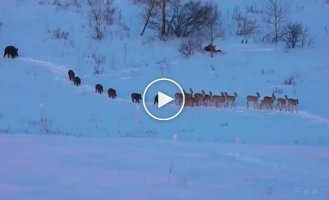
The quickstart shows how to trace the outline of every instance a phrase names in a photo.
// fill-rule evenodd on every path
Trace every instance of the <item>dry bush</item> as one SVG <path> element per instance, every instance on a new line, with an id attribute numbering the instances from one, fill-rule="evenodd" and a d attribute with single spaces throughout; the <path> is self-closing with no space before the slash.
<path id="1" fill-rule="evenodd" d="M 197 52 L 201 52 L 202 50 L 203 38 L 201 35 L 197 34 L 197 35 L 187 38 L 183 38 L 182 37 L 181 44 L 178 49 L 178 50 L 181 54 L 181 55 L 185 57 L 189 57 L 193 55 Z"/>
<path id="2" fill-rule="evenodd" d="M 99 40 L 103 39 L 104 35 L 104 31 L 105 29 L 103 17 L 101 8 L 95 8 L 90 10 L 89 23 L 92 30 L 93 31 L 92 36 L 95 40 Z"/>
<path id="3" fill-rule="evenodd" d="M 284 85 L 292 86 L 296 86 L 300 79 L 300 75 L 298 74 L 294 74 L 287 76 L 284 80 Z"/>
<path id="4" fill-rule="evenodd" d="M 261 14 L 264 12 L 256 7 L 258 6 L 252 5 L 251 6 L 247 6 L 246 9 L 247 13 L 257 14 Z"/>
<path id="5" fill-rule="evenodd" d="M 92 59 L 93 66 L 94 72 L 94 74 L 102 74 L 104 72 L 104 68 L 103 65 L 105 62 L 105 56 L 98 55 L 94 54 L 93 53 L 91 57 Z"/>
<path id="6" fill-rule="evenodd" d="M 308 30 L 306 27 L 303 27 L 302 23 L 295 23 L 289 22 L 285 27 L 283 35 L 283 40 L 286 44 L 288 48 L 303 47 L 305 46 L 307 42 Z"/>
<path id="7" fill-rule="evenodd" d="M 241 36 L 247 36 L 256 33 L 259 27 L 258 26 L 255 20 L 251 20 L 246 17 L 238 21 L 237 22 L 237 26 L 236 35 Z"/>
<path id="8" fill-rule="evenodd" d="M 91 27 L 92 31 L 92 37 L 96 40 L 102 40 L 104 36 L 104 33 L 106 26 L 110 26 L 114 23 L 114 19 L 115 9 L 113 6 L 113 0 L 98 1 L 96 0 L 87 0 L 87 4 L 90 6 L 89 17 L 89 26 Z"/>
<path id="9" fill-rule="evenodd" d="M 49 35 L 50 34 L 52 39 L 61 40 L 68 40 L 69 38 L 69 33 L 68 31 L 64 31 L 59 28 L 53 30 L 49 30 L 47 31 Z"/>
<path id="10" fill-rule="evenodd" d="M 234 10 L 232 17 L 232 19 L 236 21 L 237 25 L 237 28 L 235 32 L 237 36 L 247 36 L 253 34 L 257 32 L 259 27 L 258 26 L 256 20 L 253 20 L 249 19 L 247 15 L 242 14 L 242 13 L 237 6 Z"/>
<path id="11" fill-rule="evenodd" d="M 113 0 L 107 0 L 105 4 L 104 5 L 103 10 L 103 14 L 102 12 L 104 20 L 105 21 L 107 25 L 113 25 L 114 21 L 115 8 L 114 8 L 113 4 Z"/>

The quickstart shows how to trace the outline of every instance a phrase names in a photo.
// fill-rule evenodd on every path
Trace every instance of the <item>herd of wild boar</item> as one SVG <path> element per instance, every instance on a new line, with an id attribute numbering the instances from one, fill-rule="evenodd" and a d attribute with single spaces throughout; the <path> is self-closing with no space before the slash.
<path id="1" fill-rule="evenodd" d="M 203 89 L 200 93 L 194 93 L 191 87 L 189 93 L 184 90 L 184 94 L 180 93 L 175 93 L 175 103 L 180 106 L 183 104 L 183 100 L 185 95 L 185 102 L 184 106 L 188 106 L 192 107 L 197 106 L 204 106 L 227 107 L 236 108 L 236 101 L 238 97 L 237 92 L 229 96 L 227 92 L 223 92 L 219 95 L 213 95 L 211 91 L 207 95 Z M 295 110 L 297 113 L 297 106 L 299 103 L 298 99 L 288 98 L 286 94 L 283 98 L 278 98 L 273 94 L 270 96 L 265 96 L 261 101 L 260 99 L 261 95 L 256 91 L 256 95 L 250 95 L 246 97 L 246 104 L 247 110 L 252 104 L 254 109 L 273 109 L 273 106 L 281 111 L 283 110 L 292 112 Z M 18 48 L 11 46 L 7 46 L 4 51 L 4 56 L 2 57 L 14 58 L 18 56 Z M 74 85 L 79 86 L 81 83 L 81 79 L 77 76 L 73 70 L 69 70 L 68 73 L 69 80 L 73 81 Z M 131 93 L 131 99 L 133 103 L 139 103 L 142 99 L 142 94 L 133 92 L 135 93 Z M 108 92 L 108 97 L 114 99 L 117 97 L 117 93 L 115 89 L 109 87 Z M 103 91 L 103 86 L 100 84 L 95 84 L 95 92 L 101 94 Z M 158 97 L 157 94 L 154 98 L 154 104 L 158 104 Z"/>
<path id="2" fill-rule="evenodd" d="M 175 104 L 181 106 L 183 103 L 184 96 L 185 96 L 185 102 L 184 106 L 188 106 L 192 107 L 197 106 L 207 106 L 224 107 L 236 108 L 236 101 L 238 97 L 236 92 L 232 95 L 230 95 L 226 92 L 221 92 L 221 95 L 213 95 L 211 91 L 207 95 L 203 89 L 200 93 L 194 93 L 191 87 L 189 93 L 183 90 L 184 94 L 180 93 L 175 93 Z M 247 110 L 253 104 L 254 109 L 271 109 L 272 111 L 274 104 L 276 110 L 280 110 L 285 109 L 285 111 L 289 111 L 293 112 L 295 110 L 297 113 L 297 106 L 299 103 L 298 99 L 288 98 L 286 94 L 284 98 L 276 98 L 275 94 L 272 94 L 272 96 L 266 96 L 260 101 L 260 95 L 257 91 L 255 96 L 251 95 L 247 96 L 246 100 L 246 104 Z M 75 85 L 79 86 L 81 84 L 81 80 L 77 75 L 76 77 L 73 70 L 69 70 L 68 73 L 69 79 L 73 81 Z M 139 103 L 142 98 L 142 94 L 133 92 L 131 95 L 131 99 L 133 103 Z M 108 92 L 109 98 L 116 98 L 117 94 L 115 89 L 109 87 Z M 100 84 L 95 84 L 95 92 L 101 94 L 103 91 L 103 86 Z M 158 104 L 158 94 L 154 98 L 154 104 Z"/>
<path id="3" fill-rule="evenodd" d="M 74 85 L 79 86 L 81 83 L 81 79 L 77 76 L 73 70 L 69 70 L 68 73 L 69 80 L 73 81 Z M 142 95 L 139 93 L 132 93 L 131 96 L 132 102 L 134 102 L 139 103 L 142 99 Z M 107 92 L 108 92 L 108 97 L 114 99 L 117 97 L 117 93 L 115 89 L 111 88 L 109 88 Z M 100 84 L 96 84 L 95 87 L 95 92 L 101 94 L 103 93 L 103 86 Z"/>

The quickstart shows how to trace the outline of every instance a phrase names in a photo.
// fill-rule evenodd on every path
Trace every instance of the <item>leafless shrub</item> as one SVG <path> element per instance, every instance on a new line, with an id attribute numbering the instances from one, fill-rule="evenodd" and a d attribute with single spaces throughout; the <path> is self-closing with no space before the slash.
<path id="1" fill-rule="evenodd" d="M 115 9 L 113 6 L 113 0 L 107 0 L 105 4 L 105 6 L 103 10 L 103 17 L 107 25 L 112 25 L 114 23 L 114 19 Z"/>
<path id="2" fill-rule="evenodd" d="M 132 0 L 132 2 L 134 5 L 139 4 L 140 4 L 144 1 L 142 0 Z"/>
<path id="3" fill-rule="evenodd" d="M 308 33 L 308 29 L 305 27 L 303 27 L 302 23 L 292 23 L 290 22 L 285 26 L 283 36 L 283 40 L 286 44 L 288 48 L 303 47 L 306 45 L 307 41 Z"/>
<path id="4" fill-rule="evenodd" d="M 189 39 L 183 39 L 179 48 L 179 52 L 185 57 L 189 57 L 193 55 L 195 52 L 193 41 Z"/>
<path id="5" fill-rule="evenodd" d="M 243 14 L 239 9 L 237 6 L 234 10 L 232 17 L 232 19 L 236 21 L 237 25 L 237 28 L 235 32 L 237 36 L 247 36 L 256 33 L 259 27 L 258 26 L 256 20 L 252 20 L 248 18 L 248 16 Z"/>
<path id="6" fill-rule="evenodd" d="M 105 28 L 104 23 L 102 12 L 102 9 L 100 8 L 94 8 L 90 10 L 89 22 L 91 29 L 92 27 L 93 34 L 92 32 L 92 37 L 96 40 L 102 40 L 104 36 L 104 32 Z"/>
<path id="7" fill-rule="evenodd" d="M 245 18 L 241 18 L 238 22 L 237 20 L 237 26 L 236 35 L 241 36 L 246 36 L 251 35 L 257 32 L 258 28 L 259 28 L 255 20 L 251 20 L 246 17 L 243 17 Z"/>
<path id="8" fill-rule="evenodd" d="M 94 7 L 98 4 L 98 0 L 87 0 L 87 3 L 89 7 Z"/>
<path id="9" fill-rule="evenodd" d="M 284 79 L 284 85 L 292 86 L 296 86 L 300 78 L 300 75 L 298 74 L 293 74 L 291 75 L 290 75 Z"/>
<path id="10" fill-rule="evenodd" d="M 41 0 L 37 3 L 40 5 L 46 5 L 50 4 L 49 0 Z"/>
<path id="11" fill-rule="evenodd" d="M 79 8 L 80 6 L 80 0 L 53 0 L 52 5 L 56 6 L 56 9 L 60 9 L 65 10 L 69 8 L 70 7 L 75 7 Z M 39 4 L 44 4 L 48 4 L 48 1 L 44 1 L 41 3 L 41 1 L 39 1 Z"/>
<path id="12" fill-rule="evenodd" d="M 269 70 L 262 69 L 261 72 L 262 75 L 270 75 L 274 74 L 274 70 L 271 69 Z"/>
<path id="13" fill-rule="evenodd" d="M 50 34 L 52 39 L 61 40 L 68 40 L 69 38 L 69 32 L 67 31 L 62 30 L 59 28 L 52 30 L 48 30 L 48 34 Z"/>
<path id="14" fill-rule="evenodd" d="M 178 37 L 186 37 L 199 31 L 203 28 L 208 24 L 209 24 L 209 20 L 216 19 L 211 16 L 214 12 L 208 12 L 212 10 L 211 9 L 210 4 L 204 3 L 198 0 L 183 1 L 179 0 L 143 0 L 144 5 L 145 5 L 142 11 L 143 29 L 142 27 L 141 36 L 144 33 L 146 28 L 149 28 L 154 30 L 159 31 L 161 37 L 166 36 L 174 35 Z"/>
<path id="15" fill-rule="evenodd" d="M 96 0 L 87 0 L 88 5 L 90 6 L 89 19 L 89 24 L 92 30 L 92 37 L 96 40 L 102 40 L 104 36 L 104 32 L 107 25 L 111 25 L 114 23 L 114 19 L 115 9 L 113 6 L 113 0 L 98 1 Z"/>
<path id="16" fill-rule="evenodd" d="M 193 55 L 197 52 L 201 52 L 203 48 L 202 46 L 204 42 L 204 36 L 203 38 L 201 34 L 198 34 L 191 36 L 187 38 L 182 38 L 181 40 L 181 44 L 178 49 L 178 50 L 181 54 L 181 55 L 185 57 L 189 57 Z"/>
<path id="17" fill-rule="evenodd" d="M 105 56 L 98 55 L 94 54 L 93 53 L 91 57 L 92 59 L 92 63 L 94 71 L 94 74 L 102 74 L 104 71 L 104 67 L 102 66 L 105 62 Z"/>
<path id="18" fill-rule="evenodd" d="M 257 14 L 261 14 L 264 12 L 256 7 L 258 6 L 252 5 L 251 6 L 247 6 L 246 9 L 247 13 Z"/>
<path id="19" fill-rule="evenodd" d="M 238 21 L 243 19 L 244 18 L 241 11 L 240 11 L 239 7 L 235 7 L 232 15 L 232 19 Z"/>
<path id="20" fill-rule="evenodd" d="M 282 95 L 283 93 L 283 89 L 281 88 L 276 88 L 271 92 L 274 94 Z"/>

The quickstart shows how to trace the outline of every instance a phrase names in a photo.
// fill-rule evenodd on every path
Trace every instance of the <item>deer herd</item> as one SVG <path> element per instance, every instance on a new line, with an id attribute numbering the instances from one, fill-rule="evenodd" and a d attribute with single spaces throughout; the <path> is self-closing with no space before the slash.
<path id="1" fill-rule="evenodd" d="M 197 106 L 206 106 L 220 108 L 223 106 L 224 109 L 230 107 L 231 109 L 236 108 L 236 104 L 238 96 L 236 92 L 233 93 L 233 95 L 229 95 L 227 92 L 223 92 L 219 95 L 213 95 L 211 91 L 209 91 L 209 94 L 206 94 L 204 90 L 201 90 L 201 93 L 195 93 L 190 87 L 189 93 L 183 90 L 185 98 L 185 102 L 184 106 L 192 107 Z M 251 95 L 246 97 L 246 107 L 248 110 L 251 104 L 255 110 L 258 109 L 263 110 L 261 109 L 273 110 L 273 106 L 275 106 L 275 109 L 281 111 L 283 110 L 292 112 L 295 111 L 297 112 L 297 106 L 299 103 L 298 99 L 288 98 L 286 94 L 283 98 L 276 98 L 275 94 L 272 94 L 272 96 L 266 96 L 260 101 L 261 96 L 258 91 L 255 96 Z M 72 69 L 68 71 L 69 80 L 73 81 L 74 85 L 78 86 L 81 84 L 81 80 L 78 76 L 77 77 Z M 142 94 L 133 92 L 131 95 L 131 99 L 133 103 L 140 103 L 140 100 L 142 100 Z M 183 103 L 183 93 L 175 93 L 175 104 L 181 106 Z M 117 95 L 116 90 L 112 88 L 108 88 L 108 94 L 109 98 L 115 99 Z M 100 84 L 95 84 L 95 92 L 101 94 L 103 91 L 103 86 Z M 154 104 L 158 104 L 158 97 L 157 94 L 154 98 Z"/>
<path id="2" fill-rule="evenodd" d="M 183 90 L 185 97 L 185 106 L 191 106 L 189 107 L 200 106 L 213 106 L 221 108 L 222 106 L 228 108 L 229 106 L 232 110 L 233 107 L 236 108 L 236 103 L 238 96 L 235 91 L 233 95 L 229 95 L 227 92 L 223 92 L 219 95 L 213 95 L 211 91 L 207 95 L 204 90 L 201 90 L 201 93 L 194 93 L 191 87 L 189 93 Z M 275 109 L 281 111 L 283 110 L 292 112 L 295 111 L 297 112 L 297 106 L 299 103 L 297 99 L 288 98 L 286 94 L 284 98 L 278 98 L 273 94 L 270 96 L 266 96 L 260 101 L 261 95 L 257 91 L 255 96 L 251 95 L 247 96 L 246 101 L 246 107 L 248 110 L 251 104 L 254 109 L 269 109 L 273 110 L 273 106 L 275 106 Z M 183 101 L 183 93 L 175 93 L 175 101 L 176 105 L 182 105 Z"/>

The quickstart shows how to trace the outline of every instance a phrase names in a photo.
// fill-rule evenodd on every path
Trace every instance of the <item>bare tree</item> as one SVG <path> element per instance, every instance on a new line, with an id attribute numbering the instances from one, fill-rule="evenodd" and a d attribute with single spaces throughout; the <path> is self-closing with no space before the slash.
<path id="1" fill-rule="evenodd" d="M 269 36 L 271 41 L 275 43 L 276 43 L 281 39 L 282 35 L 282 31 L 284 22 L 286 21 L 288 16 L 288 12 L 286 6 L 283 1 L 284 0 L 267 0 L 264 10 L 265 17 L 267 21 L 267 22 L 271 27 L 271 32 L 265 36 L 265 37 Z"/>
<path id="2" fill-rule="evenodd" d="M 217 27 L 219 21 L 221 21 L 221 15 L 218 11 L 218 9 L 217 5 L 211 4 L 210 4 L 207 6 L 209 10 L 208 12 L 208 16 L 207 19 L 205 23 L 205 26 L 209 29 L 210 33 L 210 45 L 213 46 L 214 46 L 213 41 L 214 43 L 215 36 L 214 31 L 215 33 L 216 25 Z M 211 49 L 211 57 L 213 57 L 213 50 L 215 49 Z"/>
<path id="3" fill-rule="evenodd" d="M 307 39 L 307 35 L 308 31 L 307 28 L 303 27 L 302 23 L 288 23 L 285 27 L 283 38 L 283 40 L 286 44 L 288 48 L 293 48 L 298 47 L 296 46 L 303 47 L 305 44 Z"/>
<path id="4" fill-rule="evenodd" d="M 189 2 L 182 4 L 184 5 L 178 4 L 173 5 L 172 9 L 171 10 L 169 23 L 168 23 L 170 31 L 171 31 L 178 37 L 187 37 L 187 36 L 200 30 L 205 26 L 210 18 L 209 10 L 210 10 L 209 6 L 205 5 L 202 5 L 200 1 L 189 1 Z"/>
<path id="5" fill-rule="evenodd" d="M 145 7 L 142 14 L 142 17 L 144 21 L 144 25 L 142 30 L 140 34 L 142 36 L 144 33 L 150 21 L 151 17 L 155 15 L 154 13 L 156 6 L 157 1 L 155 0 L 146 0 L 143 2 L 145 5 Z"/>
<path id="6" fill-rule="evenodd" d="M 170 1 L 168 0 L 160 0 L 161 4 L 161 20 L 162 18 L 161 23 L 161 36 L 165 36 L 167 32 L 166 29 L 167 31 L 166 26 L 167 21 L 166 18 L 166 13 L 167 3 Z"/>

